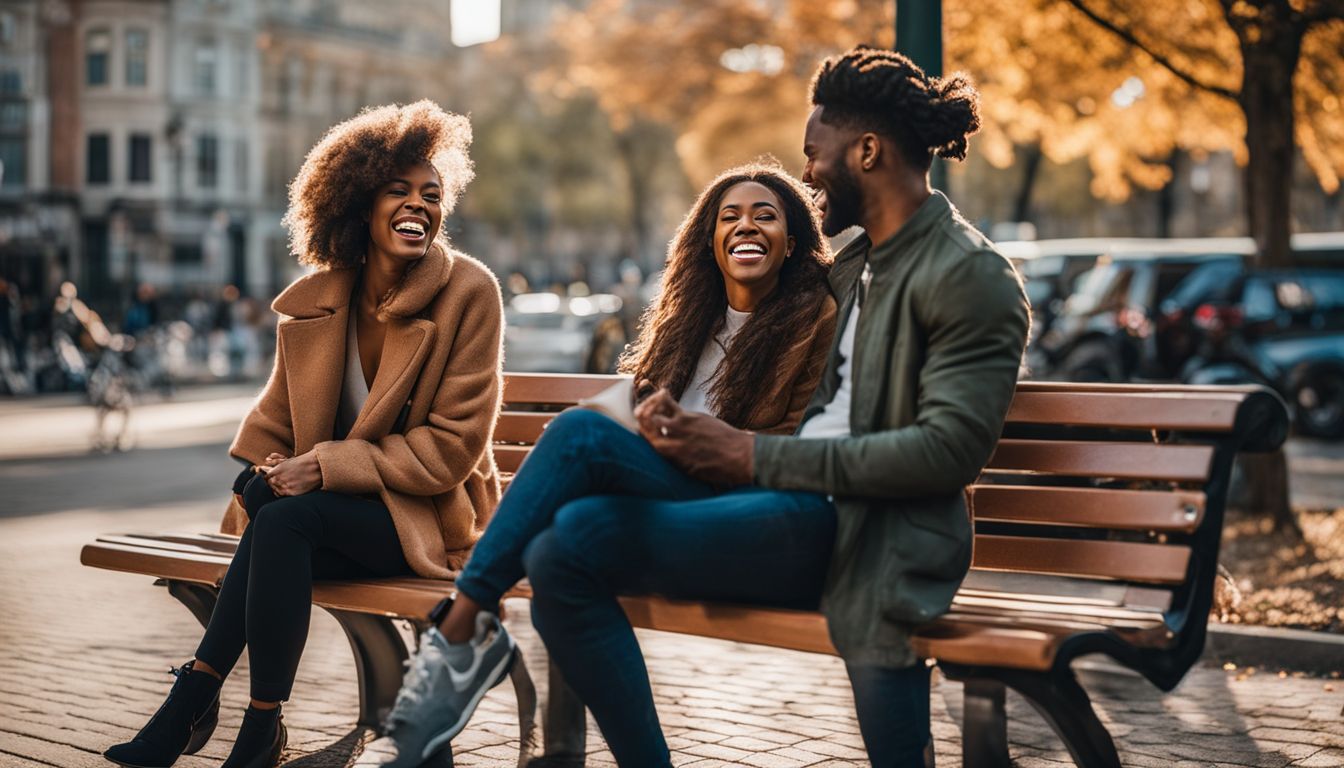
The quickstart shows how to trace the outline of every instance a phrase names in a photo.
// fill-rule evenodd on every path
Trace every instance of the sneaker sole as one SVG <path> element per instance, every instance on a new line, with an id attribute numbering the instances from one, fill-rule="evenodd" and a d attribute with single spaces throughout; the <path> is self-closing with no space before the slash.
<path id="1" fill-rule="evenodd" d="M 428 741 L 421 754 L 421 760 L 427 760 L 441 747 L 459 733 L 465 726 L 486 693 L 501 682 L 517 657 L 517 647 L 511 644 L 510 651 L 491 672 L 488 679 L 494 679 L 492 683 L 480 688 L 464 710 L 458 721 L 443 732 Z"/>

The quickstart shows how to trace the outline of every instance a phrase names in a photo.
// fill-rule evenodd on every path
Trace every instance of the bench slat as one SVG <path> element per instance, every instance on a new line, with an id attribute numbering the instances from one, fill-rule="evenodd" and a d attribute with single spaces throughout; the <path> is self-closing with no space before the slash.
<path id="1" fill-rule="evenodd" d="M 141 574 L 213 586 L 218 586 L 222 580 L 229 564 L 230 558 L 174 552 L 149 550 L 139 547 L 110 543 L 89 544 L 82 548 L 80 560 L 83 565 L 124 572 Z"/>
<path id="2" fill-rule="evenodd" d="M 497 468 L 503 473 L 516 473 L 530 450 L 530 446 L 522 446 L 500 445 L 493 445 L 493 451 Z"/>
<path id="3" fill-rule="evenodd" d="M 154 550 L 211 556 L 221 556 L 230 560 L 236 548 L 236 542 L 230 542 L 202 540 L 195 542 L 185 537 L 167 536 L 149 536 L 129 534 L 127 535 L 108 535 L 100 536 L 95 540 L 99 543 L 103 543 L 142 548 L 148 550 Z"/>
<path id="4" fill-rule="evenodd" d="M 1146 583 L 1179 584 L 1185 580 L 1190 554 L 1189 547 L 1127 542 L 1051 539 L 981 534 L 975 537 L 973 567 L 981 569 L 1065 575 Z"/>
<path id="5" fill-rule="evenodd" d="M 673 600 L 653 596 L 649 597 L 621 597 L 620 601 L 633 627 L 675 632 L 759 645 L 835 655 L 836 651 L 830 641 L 824 617 L 820 613 L 796 610 L 763 608 Z"/>
<path id="6" fill-rule="evenodd" d="M 974 519 L 980 521 L 1012 522 L 1134 530 L 1170 531 L 1188 533 L 1195 531 L 1202 520 L 1206 499 L 1202 492 L 1174 492 L 1109 489 L 997 485 L 975 485 L 967 489 Z"/>
<path id="7" fill-rule="evenodd" d="M 1244 397 L 1238 394 L 1210 393 L 1055 391 L 1018 391 L 1007 414 L 1007 423 L 1080 426 L 1122 429 L 1150 429 L 1207 432 L 1227 432 L 1234 428 L 1238 407 Z"/>
<path id="8" fill-rule="evenodd" d="M 1071 632 L 1060 630 L 1051 631 L 1006 627 L 986 627 L 980 625 L 939 621 L 917 631 L 910 641 L 917 656 L 956 663 L 980 665 L 987 659 L 995 659 L 995 665 L 1027 670 L 1043 671 L 1051 668 L 1057 648 Z"/>
<path id="9" fill-rule="evenodd" d="M 614 375 L 528 374 L 505 374 L 504 402 L 555 405 L 572 405 L 580 399 L 590 397 L 609 387 L 623 377 Z"/>
<path id="10" fill-rule="evenodd" d="M 1039 602 L 1027 600 L 1015 600 L 1002 597 L 967 594 L 959 592 L 954 599 L 953 610 L 970 614 L 1005 615 L 1028 617 L 1052 617 L 1092 623 L 1121 626 L 1148 626 L 1162 621 L 1161 614 L 1150 610 L 1119 607 L 1086 606 L 1055 602 Z"/>
<path id="11" fill-rule="evenodd" d="M 1037 473 L 1073 476 L 1160 480 L 1183 482 L 1198 482 L 1207 479 L 1214 451 L 1213 446 L 1193 445 L 1165 445 L 1142 443 L 1114 443 L 1081 441 L 1004 439 L 999 441 L 986 470 Z"/>
<path id="12" fill-rule="evenodd" d="M 494 439 L 496 442 L 533 444 L 539 438 L 544 428 L 557 414 L 553 413 L 537 413 L 504 411 L 495 424 Z"/>

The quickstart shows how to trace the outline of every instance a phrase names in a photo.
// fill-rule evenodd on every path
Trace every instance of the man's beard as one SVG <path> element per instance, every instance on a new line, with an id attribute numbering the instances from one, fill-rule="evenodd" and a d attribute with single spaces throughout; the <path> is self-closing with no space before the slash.
<path id="1" fill-rule="evenodd" d="M 834 237 L 849 228 L 860 224 L 861 193 L 856 180 L 848 167 L 840 164 L 832 181 L 827 187 L 827 202 L 825 215 L 822 224 L 823 234 L 829 237 Z"/>

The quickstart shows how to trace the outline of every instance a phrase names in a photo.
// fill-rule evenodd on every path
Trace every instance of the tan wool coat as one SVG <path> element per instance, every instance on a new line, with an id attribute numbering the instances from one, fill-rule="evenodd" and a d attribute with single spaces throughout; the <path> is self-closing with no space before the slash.
<path id="1" fill-rule="evenodd" d="M 502 300 L 497 280 L 485 266 L 467 255 L 436 247 L 408 270 L 401 283 L 379 304 L 378 318 L 388 324 L 380 362 L 367 399 L 346 440 L 332 440 L 344 373 L 351 297 L 357 281 L 358 269 L 331 269 L 295 280 L 272 304 L 275 311 L 286 318 L 279 322 L 275 368 L 256 404 L 244 420 L 228 452 L 236 458 L 259 465 L 272 451 L 293 457 L 315 449 L 325 490 L 380 499 L 390 512 L 408 564 L 421 577 L 449 578 L 463 565 L 494 510 L 501 490 L 490 444 L 502 396 Z M 244 510 L 234 501 L 227 510 L 221 530 L 239 535 L 248 522 Z"/>

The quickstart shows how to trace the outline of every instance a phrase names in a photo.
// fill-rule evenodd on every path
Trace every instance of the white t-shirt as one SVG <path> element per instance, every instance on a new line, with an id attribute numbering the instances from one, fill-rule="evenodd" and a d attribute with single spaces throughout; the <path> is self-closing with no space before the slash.
<path id="1" fill-rule="evenodd" d="M 750 317 L 752 313 L 736 311 L 730 305 L 726 311 L 724 324 L 720 331 L 708 340 L 703 349 L 695 371 L 678 403 L 683 409 L 713 415 L 708 398 L 708 393 L 711 386 L 711 379 L 725 355 L 728 346 Z"/>
<path id="2" fill-rule="evenodd" d="M 852 361 L 856 332 L 861 306 L 857 298 L 842 334 L 837 352 L 841 360 L 836 372 L 840 380 L 832 399 L 823 409 L 807 420 L 797 434 L 799 438 L 814 439 L 847 437 L 851 435 L 850 418 L 852 399 Z M 864 290 L 872 273 L 866 264 L 860 280 Z"/>

